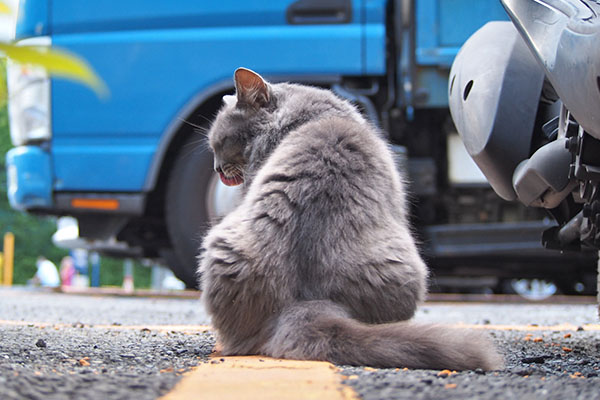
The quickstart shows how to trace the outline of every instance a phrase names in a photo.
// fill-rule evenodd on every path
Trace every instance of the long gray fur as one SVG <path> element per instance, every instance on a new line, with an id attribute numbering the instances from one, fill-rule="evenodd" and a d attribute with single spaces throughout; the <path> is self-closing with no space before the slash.
<path id="1" fill-rule="evenodd" d="M 240 205 L 210 230 L 205 238 L 199 266 L 204 301 L 225 355 L 260 354 L 283 358 L 326 360 L 341 364 L 393 367 L 467 369 L 495 369 L 502 361 L 487 338 L 480 333 L 430 325 L 419 325 L 408 322 L 425 295 L 428 271 L 419 254 L 408 223 L 404 184 L 385 141 L 351 104 L 326 90 L 287 83 L 269 84 L 252 71 L 240 69 L 234 74 L 238 97 L 226 99 L 208 134 L 209 143 L 215 154 L 215 167 L 226 178 L 243 177 L 245 194 Z"/>

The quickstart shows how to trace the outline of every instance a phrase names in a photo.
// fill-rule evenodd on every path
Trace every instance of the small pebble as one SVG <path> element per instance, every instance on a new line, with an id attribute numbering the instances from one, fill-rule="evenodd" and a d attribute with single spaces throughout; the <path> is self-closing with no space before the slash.
<path id="1" fill-rule="evenodd" d="M 528 376 L 532 374 L 532 371 L 528 369 L 518 369 L 514 371 L 515 374 L 521 376 Z"/>
<path id="2" fill-rule="evenodd" d="M 526 363 L 538 363 L 540 364 L 545 362 L 545 358 L 547 357 L 541 356 L 534 356 L 532 357 L 526 357 L 521 359 L 521 362 Z"/>
<path id="3" fill-rule="evenodd" d="M 47 346 L 46 342 L 42 339 L 38 339 L 35 344 L 38 348 L 46 348 Z"/>

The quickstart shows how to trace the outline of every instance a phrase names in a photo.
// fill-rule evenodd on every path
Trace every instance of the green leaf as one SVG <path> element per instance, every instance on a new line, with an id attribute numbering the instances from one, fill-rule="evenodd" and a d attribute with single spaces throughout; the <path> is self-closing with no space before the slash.
<path id="1" fill-rule="evenodd" d="M 0 14 L 8 14 L 8 15 L 12 14 L 12 10 L 11 9 L 8 5 L 1 1 L 0 2 Z"/>
<path id="2" fill-rule="evenodd" d="M 3 109 L 6 105 L 7 99 L 6 70 L 6 59 L 0 56 L 0 134 L 1 136 L 2 120 L 2 115 Z"/>
<path id="3" fill-rule="evenodd" d="M 32 65 L 43 67 L 51 76 L 59 76 L 74 80 L 87 85 L 94 90 L 99 97 L 104 98 L 108 96 L 108 90 L 104 82 L 97 76 L 89 65 L 83 60 L 65 51 L 47 47 L 48 46 L 18 46 L 13 44 L 0 42 L 0 51 L 13 61 L 22 64 Z"/>

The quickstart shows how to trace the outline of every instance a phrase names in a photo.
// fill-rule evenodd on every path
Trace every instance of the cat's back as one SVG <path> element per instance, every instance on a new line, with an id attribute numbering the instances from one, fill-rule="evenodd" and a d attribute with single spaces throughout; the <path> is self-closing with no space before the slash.
<path id="1" fill-rule="evenodd" d="M 291 132 L 280 143 L 260 172 L 267 172 L 274 169 L 283 170 L 293 173 L 314 173 L 316 177 L 323 178 L 331 174 L 337 174 L 341 177 L 351 178 L 351 174 L 367 174 L 371 171 L 385 172 L 393 163 L 386 144 L 379 136 L 372 127 L 349 118 L 342 118 L 335 116 L 323 118 L 310 122 Z"/>
<path id="2" fill-rule="evenodd" d="M 351 118 L 327 117 L 303 125 L 284 138 L 259 171 L 249 191 L 248 204 L 255 216 L 251 229 L 262 237 L 274 240 L 288 236 L 293 243 L 285 241 L 284 245 L 293 246 L 303 254 L 310 253 L 316 244 L 312 239 L 316 237 L 330 241 L 331 254 L 337 253 L 332 247 L 349 245 L 346 241 L 390 235 L 389 230 L 406 223 L 405 196 L 402 182 L 387 145 L 374 128 L 362 121 Z"/>
<path id="3" fill-rule="evenodd" d="M 358 200 L 362 194 L 375 202 L 389 201 L 394 197 L 394 202 L 402 202 L 404 194 L 402 180 L 396 168 L 388 146 L 375 129 L 365 122 L 351 118 L 342 118 L 333 115 L 310 122 L 291 132 L 279 145 L 257 175 L 256 180 L 259 186 L 268 186 L 272 182 L 285 181 L 287 190 L 300 203 L 315 202 L 317 197 L 329 204 L 349 197 Z"/>

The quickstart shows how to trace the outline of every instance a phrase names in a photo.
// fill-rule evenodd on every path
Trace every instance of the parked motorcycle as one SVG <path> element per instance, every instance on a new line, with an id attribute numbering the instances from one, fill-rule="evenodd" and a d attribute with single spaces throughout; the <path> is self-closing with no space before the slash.
<path id="1" fill-rule="evenodd" d="M 468 152 L 499 196 L 509 201 L 518 201 L 528 206 L 545 208 L 557 224 L 543 232 L 542 242 L 546 248 L 564 251 L 598 251 L 600 247 L 600 0 L 500 0 L 512 21 L 490 22 L 479 30 L 463 45 L 454 62 L 450 73 L 449 94 L 451 115 Z"/>

